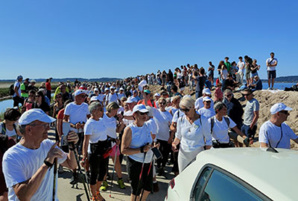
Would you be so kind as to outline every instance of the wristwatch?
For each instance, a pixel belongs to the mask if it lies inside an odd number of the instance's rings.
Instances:
[[[46,160],[45,158],[44,163],[45,165],[50,168],[54,165],[53,164],[47,161]]]

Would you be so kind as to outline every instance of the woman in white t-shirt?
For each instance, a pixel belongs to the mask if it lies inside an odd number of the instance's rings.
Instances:
[[[158,171],[159,176],[164,175],[164,169],[168,159],[169,153],[171,149],[172,137],[171,139],[170,132],[170,127],[172,119],[172,115],[167,111],[165,109],[166,105],[166,101],[163,97],[158,100],[159,106],[159,110],[155,109],[153,114],[154,116],[154,121],[156,122],[157,126],[157,141],[160,145],[160,150],[162,154],[163,158],[157,160],[157,165]]]
[[[246,136],[238,129],[236,124],[232,119],[227,116],[227,108],[225,104],[221,102],[219,102],[214,105],[214,108],[216,115],[208,119],[208,122],[210,126],[210,130],[212,137],[212,143],[214,148],[225,148],[234,146],[230,143],[229,129],[233,129],[239,137],[237,136],[233,136],[233,138],[238,140],[239,142],[243,143],[243,142],[247,143],[249,142],[245,140]]]
[[[178,145],[180,145],[178,156],[178,165],[180,173],[192,162],[196,159],[196,155],[200,152],[204,150],[204,146],[205,148],[210,150],[212,143],[208,121],[205,117],[201,116],[196,112],[195,107],[195,101],[191,97],[185,96],[180,103],[180,110],[186,114],[180,117],[177,122],[177,129],[175,138],[172,144],[172,148],[174,152],[178,152]]]
[[[21,136],[20,132],[16,129],[16,123],[20,117],[21,116],[21,112],[20,114],[19,110],[13,108],[9,108],[5,111],[4,116],[4,121],[0,123],[0,134],[7,135],[7,136],[12,138],[16,143],[17,141],[17,136]]]
[[[100,195],[99,188],[102,183],[104,177],[107,171],[106,166],[107,161],[108,163],[108,158],[104,158],[104,154],[107,150],[109,146],[107,138],[106,128],[102,119],[103,113],[103,107],[101,103],[97,102],[93,102],[89,105],[89,109],[91,116],[87,121],[84,127],[83,155],[83,159],[82,160],[84,165],[86,164],[85,161],[88,160],[90,167],[90,173],[91,171],[90,180],[90,186],[92,195],[94,200],[101,199],[102,201],[103,197]]]

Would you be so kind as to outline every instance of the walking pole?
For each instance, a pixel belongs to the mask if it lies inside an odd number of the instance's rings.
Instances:
[[[111,197],[111,192],[113,185],[113,180],[115,169],[115,167],[117,159],[117,153],[118,145],[116,145],[116,148],[114,160],[114,164],[112,174],[111,184],[110,193],[109,197]]]
[[[53,196],[52,200],[55,201],[56,191],[56,182],[57,168],[58,164],[57,163],[57,158],[55,158],[54,161],[54,172],[53,187]]]
[[[151,170],[152,167],[154,154],[153,153],[152,157],[149,168],[148,167],[147,176],[145,179],[146,182],[147,180],[147,179]],[[143,187],[141,195],[140,200],[141,201],[144,193],[144,189]],[[145,181],[144,183],[146,183]]]
[[[137,188],[137,192],[138,192],[142,182],[141,180],[143,172],[144,165],[145,159],[147,152],[144,152],[144,156],[142,165],[139,177],[139,180]],[[137,194],[135,197],[135,201],[137,200]]]
[[[74,153],[78,168],[78,171],[82,174],[84,175],[83,184],[84,188],[87,198],[88,201],[90,201],[90,199],[88,191],[86,186],[86,182],[85,184],[86,180],[85,176],[82,172],[82,169],[81,169],[79,160],[78,155],[76,151],[76,149],[73,143],[69,143],[74,149]]]

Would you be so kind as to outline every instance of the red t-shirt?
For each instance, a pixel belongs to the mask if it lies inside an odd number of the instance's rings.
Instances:
[[[57,119],[63,119],[64,115],[64,112],[65,108],[64,108],[60,110],[57,115]]]
[[[51,91],[51,83],[50,82],[46,82],[45,84],[46,90]]]

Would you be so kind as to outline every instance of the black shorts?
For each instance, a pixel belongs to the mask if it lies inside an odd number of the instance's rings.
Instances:
[[[276,70],[272,71],[267,71],[268,79],[275,79],[276,77]]]
[[[131,182],[131,194],[136,195],[140,195],[142,189],[146,190],[147,191],[152,192],[153,178],[153,174],[152,169],[154,168],[150,167],[150,164],[151,163],[145,163],[143,169],[141,181],[139,183],[139,178],[142,167],[142,163],[138,162],[134,160],[129,157],[127,157],[128,159],[128,169],[129,175]],[[150,172],[149,169],[149,167],[150,168]],[[148,173],[149,170],[149,174]]]
[[[95,154],[88,154],[88,159],[90,167],[90,174],[91,172],[90,179],[90,185],[94,185],[98,182],[96,181],[103,181],[103,179],[105,175],[107,172],[107,166],[109,158],[104,159],[103,156],[102,156]]]

